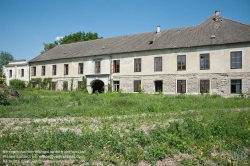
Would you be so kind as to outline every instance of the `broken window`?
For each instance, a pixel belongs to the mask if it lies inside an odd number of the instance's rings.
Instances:
[[[242,87],[242,80],[231,80],[231,93],[236,93],[237,94],[241,93]]]
[[[45,66],[42,66],[42,68],[41,75],[44,76],[45,76]]]
[[[56,65],[53,65],[52,68],[52,75],[56,75]]]
[[[36,76],[36,67],[34,66],[35,67],[31,67],[31,76]]]
[[[97,74],[101,72],[101,61],[95,61],[95,73]]]
[[[162,92],[163,91],[162,84],[163,86],[163,81],[162,80],[158,80],[156,81],[155,82],[155,92]]]
[[[186,93],[186,80],[177,80],[177,93]]]
[[[120,71],[120,60],[114,60],[113,63],[113,72],[115,73],[119,73]]]
[[[69,67],[68,64],[64,64],[64,75],[68,75],[69,71]]]
[[[78,66],[78,74],[83,74],[83,63],[79,63]]]
[[[113,81],[113,90],[114,92],[118,92],[119,90],[120,85],[119,81]]]

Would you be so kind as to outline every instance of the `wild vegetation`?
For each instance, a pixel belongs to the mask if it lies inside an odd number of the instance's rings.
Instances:
[[[38,161],[38,165],[46,161],[38,157],[46,157],[65,155],[65,151],[73,156],[64,160],[60,157],[60,161],[78,164],[96,165],[101,164],[106,165],[110,164],[121,165],[158,165],[162,164],[169,165],[209,165],[213,164],[222,165],[250,165],[250,99],[238,97],[232,98],[222,98],[216,95],[203,95],[199,96],[185,95],[155,95],[116,93],[98,94],[89,95],[80,91],[65,92],[30,89],[29,88],[24,90],[20,90],[20,100],[12,100],[9,106],[0,106],[0,151],[7,153],[6,151],[30,151],[28,159],[32,160],[31,156]],[[59,160],[57,157],[50,160],[55,162]],[[24,154],[16,154],[16,159],[20,155]],[[40,155],[34,152],[41,151]]]

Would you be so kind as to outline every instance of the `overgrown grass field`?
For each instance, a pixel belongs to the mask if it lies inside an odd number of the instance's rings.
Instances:
[[[50,160],[50,165],[59,165],[55,162],[59,160],[66,165],[76,164],[97,165],[107,165],[109,164],[120,165],[210,165],[214,164],[221,165],[250,165],[250,99],[240,98],[224,98],[214,95],[202,95],[198,96],[188,95],[155,95],[118,93],[96,94],[89,95],[80,91],[64,92],[30,89],[20,90],[20,96],[19,100],[13,100],[9,106],[0,106],[0,152],[2,152],[2,163],[6,158],[6,151],[33,152],[27,160],[38,160],[34,165],[40,165],[48,161],[48,156],[65,155],[64,151],[72,154],[72,158],[65,160],[61,158],[55,158]],[[44,153],[35,154],[36,150]],[[15,158],[22,154],[16,153]],[[42,154],[46,160],[40,158]],[[13,161],[7,157],[8,162]],[[25,159],[20,159],[21,164]]]

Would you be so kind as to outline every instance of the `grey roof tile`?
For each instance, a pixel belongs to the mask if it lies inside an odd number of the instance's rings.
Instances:
[[[181,28],[177,28],[166,30],[162,30],[160,34],[153,32],[144,33],[121,36],[103,39],[100,39],[76,43],[61,45],[57,46],[50,50],[34,58],[30,62],[44,61],[51,60],[68,58],[92,56],[122,53],[129,52],[143,51],[161,49],[191,47],[211,45],[216,45],[234,43],[246,42],[250,42],[250,26],[245,24],[244,24],[221,17],[219,22],[214,21],[214,16],[212,16],[199,25],[197,26]],[[154,41],[153,44],[149,44],[149,41]],[[215,39],[210,37],[215,34]]]

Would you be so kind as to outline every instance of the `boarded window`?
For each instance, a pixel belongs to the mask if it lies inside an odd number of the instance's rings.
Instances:
[[[186,70],[186,55],[178,55],[177,58],[177,70]]]
[[[64,75],[68,75],[69,71],[69,67],[68,64],[64,64]]]
[[[83,63],[79,63],[78,66],[78,74],[83,74]]]
[[[210,68],[210,63],[209,54],[201,54],[200,57],[200,70],[206,70]]]
[[[209,91],[209,80],[200,80],[200,93],[208,93]]]
[[[95,72],[96,74],[101,73],[101,61],[95,61]]]
[[[231,52],[231,69],[241,69],[242,67],[242,52],[240,51],[236,52]]]
[[[177,80],[177,93],[186,93],[186,80]]]
[[[157,71],[162,71],[162,57],[155,57],[154,60],[154,70]]]
[[[118,92],[120,87],[120,82],[118,81],[113,81],[113,91]]]
[[[242,80],[231,80],[231,93],[233,93],[240,94],[242,89]]]
[[[120,71],[120,60],[114,60],[113,63],[113,72],[115,73],[119,73]]]
[[[141,58],[136,58],[138,59],[134,59],[134,72],[141,72]]]
[[[141,85],[141,80],[134,80],[134,92],[139,92],[139,89]]]
[[[42,66],[42,68],[41,75],[44,76],[45,76],[45,66]]]
[[[162,92],[163,91],[162,84],[163,86],[163,81],[162,80],[158,80],[156,81],[155,82],[155,92]]]

